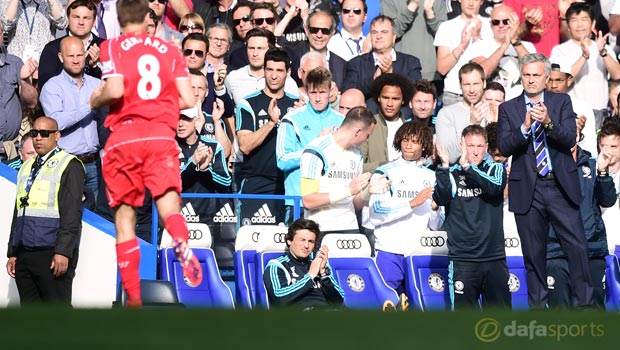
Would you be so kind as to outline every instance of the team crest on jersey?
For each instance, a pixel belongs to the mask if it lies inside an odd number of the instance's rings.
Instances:
[[[423,183],[423,187],[425,188],[429,188],[433,187],[430,181],[428,180],[424,180]]]
[[[56,159],[50,159],[47,163],[47,167],[49,168],[53,168],[58,164],[58,160]]]
[[[548,289],[554,289],[555,280],[553,276],[547,276],[547,283]]]
[[[431,273],[428,278],[428,284],[431,289],[436,292],[440,293],[444,291],[445,287],[445,282],[443,276],[442,276],[438,273]]]
[[[210,123],[206,123],[208,124],[205,124],[205,128],[207,132],[212,133],[214,132],[214,124]]]
[[[509,290],[512,294],[513,293],[517,292],[520,288],[520,281],[518,277],[512,273],[510,273],[509,281],[508,282]]]
[[[356,274],[351,274],[347,276],[347,284],[352,291],[356,292],[362,292],[365,288],[365,282],[362,277]]]
[[[287,114],[295,109],[294,107],[288,107],[287,110]]]
[[[463,294],[464,287],[464,283],[461,281],[455,281],[454,283],[455,293],[459,294]]]
[[[582,166],[583,178],[592,178],[592,172],[590,167],[586,166]]]
[[[357,169],[356,168],[356,162],[352,160],[350,162],[350,168],[353,170]]]
[[[462,186],[467,186],[465,180],[465,176],[463,175],[459,175],[459,184]]]

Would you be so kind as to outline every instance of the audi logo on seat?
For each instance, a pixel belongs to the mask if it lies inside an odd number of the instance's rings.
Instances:
[[[427,237],[425,236],[420,238],[420,244],[424,247],[441,247],[445,245],[445,239],[442,237]]]
[[[356,239],[339,239],[336,241],[336,245],[338,249],[361,249],[362,244],[360,240]]]
[[[274,238],[274,242],[277,243],[285,243],[285,233],[278,233],[273,236]]]
[[[508,248],[515,248],[519,246],[519,239],[517,238],[505,238],[505,247]]]
[[[200,230],[189,230],[188,234],[188,238],[191,240],[199,240],[203,238],[203,232]]]

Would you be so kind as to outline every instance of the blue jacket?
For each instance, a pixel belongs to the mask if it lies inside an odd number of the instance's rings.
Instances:
[[[602,219],[600,207],[608,208],[614,205],[616,201],[616,193],[612,176],[597,176],[596,167],[596,159],[591,157],[590,153],[582,149],[578,145],[577,152],[577,160],[579,179],[583,200],[580,206],[581,215],[583,219],[585,233],[588,243],[588,253],[589,257],[604,257],[608,254],[608,250],[605,225]],[[554,231],[551,225],[549,235],[549,240],[547,244],[547,259],[558,258],[565,258],[566,254],[562,249]]]

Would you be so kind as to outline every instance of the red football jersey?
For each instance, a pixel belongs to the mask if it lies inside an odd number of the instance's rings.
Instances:
[[[116,127],[128,122],[153,124],[154,123],[164,124],[174,131],[177,127],[180,113],[179,104],[179,95],[176,83],[176,79],[189,79],[188,69],[177,47],[162,39],[150,37],[145,33],[124,35],[113,39],[104,41],[101,46],[102,79],[122,75],[124,83],[124,94],[122,98],[110,105],[110,110],[104,125],[114,131]]]

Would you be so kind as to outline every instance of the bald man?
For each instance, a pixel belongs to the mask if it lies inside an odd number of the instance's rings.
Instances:
[[[342,93],[340,98],[339,111],[341,114],[346,115],[351,109],[355,107],[362,106],[366,107],[364,95],[362,91],[355,88],[351,88]]]
[[[100,84],[100,80],[91,76],[84,74],[84,67],[86,63],[86,54],[83,43],[78,37],[68,36],[61,41],[58,57],[62,64],[63,68],[62,72],[49,80],[43,87],[40,98],[44,113],[57,121],[61,135],[59,142],[59,146],[69,153],[77,156],[82,162],[86,170],[86,186],[94,192],[95,198],[98,194],[98,179],[101,167],[99,157],[100,144],[97,132],[97,121],[102,121],[105,116],[101,111],[90,109],[87,104],[92,93]]]
[[[70,306],[72,295],[72,282],[75,275],[81,231],[82,207],[82,197],[84,181],[84,169],[76,157],[58,148],[58,142],[61,136],[57,122],[48,116],[36,119],[30,132],[37,156],[26,160],[18,173],[16,202],[12,227],[7,252],[9,259],[6,266],[8,274],[15,279],[21,304],[36,303],[52,303]]]

